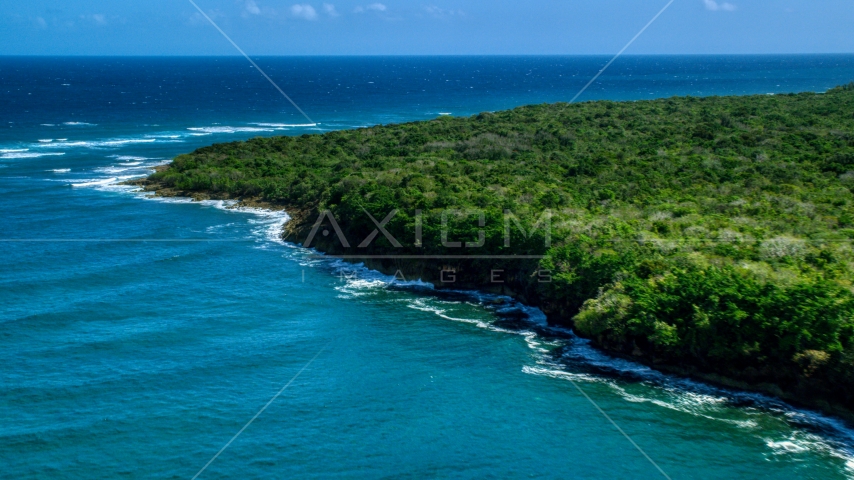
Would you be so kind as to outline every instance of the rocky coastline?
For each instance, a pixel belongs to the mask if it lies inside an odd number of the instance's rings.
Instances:
[[[569,312],[557,305],[551,304],[537,292],[536,286],[525,280],[528,272],[536,269],[536,262],[529,262],[508,275],[511,280],[496,284],[483,281],[482,276],[466,274],[473,267],[464,261],[450,264],[446,261],[435,261],[419,259],[346,258],[347,262],[364,266],[389,276],[403,275],[405,280],[419,280],[433,285],[436,291],[448,289],[473,291],[508,296],[525,305],[538,308],[545,314],[550,325],[571,329],[580,337],[591,340],[591,345],[612,356],[639,363],[661,372],[707,383],[719,387],[763,394],[780,399],[798,407],[813,409],[841,418],[854,426],[854,411],[849,406],[831,399],[817,398],[814,393],[815,385],[811,385],[807,377],[797,384],[785,387],[761,378],[753,381],[728,376],[712,371],[705,371],[694,366],[665,362],[634,345],[630,346],[610,344],[602,339],[585,335],[574,328],[573,316],[578,312]],[[137,186],[155,196],[191,198],[195,201],[212,200],[235,200],[235,208],[246,207],[285,211],[291,219],[283,226],[282,239],[302,245],[300,240],[307,237],[319,213],[316,209],[271,202],[259,197],[236,197],[231,195],[211,192],[186,191],[170,187],[149,178],[126,181],[127,185]],[[311,246],[318,251],[334,255],[342,251],[334,241],[322,239]],[[451,286],[444,281],[441,272],[450,270],[457,272],[457,279]],[[159,172],[168,170],[170,165],[163,165],[155,169]]]

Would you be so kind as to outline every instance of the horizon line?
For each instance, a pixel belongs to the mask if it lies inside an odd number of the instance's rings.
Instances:
[[[286,57],[290,58],[303,57],[329,57],[333,58],[348,57],[488,57],[610,57],[612,54],[602,53],[522,53],[516,54],[488,53],[454,54],[450,53],[434,54],[412,53],[414,54],[256,54],[251,56],[256,58],[271,57]],[[124,54],[90,54],[86,53],[58,54],[12,54],[0,53],[0,58],[9,57],[43,57],[47,58],[66,57],[117,58],[135,57],[150,58],[244,58],[238,54],[138,54],[134,53]],[[722,56],[735,56],[739,57],[756,56],[807,56],[854,55],[854,52],[814,52],[804,53],[799,53],[641,53],[625,54],[621,57],[681,57],[692,56],[699,57]]]

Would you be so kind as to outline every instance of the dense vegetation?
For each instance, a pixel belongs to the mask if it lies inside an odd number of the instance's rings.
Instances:
[[[666,99],[628,103],[600,102],[528,106],[509,111],[304,136],[261,139],[212,146],[176,158],[171,167],[149,179],[160,188],[232,198],[259,198],[305,212],[289,229],[304,236],[320,210],[331,209],[354,246],[376,228],[363,210],[381,220],[390,210],[401,209],[386,228],[405,245],[395,250],[381,234],[364,253],[547,254],[538,266],[515,260],[499,262],[509,273],[506,288],[541,306],[552,318],[571,321],[577,331],[607,349],[694,372],[719,374],[753,384],[774,383],[787,395],[816,405],[823,398],[854,411],[854,250],[854,88],[853,84],[821,94]],[[485,227],[479,227],[477,216],[451,216],[449,238],[476,241],[480,229],[485,230],[485,246],[451,251],[441,245],[441,211],[475,209],[485,212]],[[542,230],[526,239],[515,229],[511,248],[503,242],[505,209],[530,226],[546,211],[552,211],[550,247]],[[496,268],[494,260],[420,262],[422,274],[452,265],[470,285],[489,282],[478,276],[482,269]],[[423,211],[423,247],[412,245],[416,209]],[[335,252],[346,251],[329,236],[321,248]],[[540,283],[532,268],[550,271],[551,283]]]

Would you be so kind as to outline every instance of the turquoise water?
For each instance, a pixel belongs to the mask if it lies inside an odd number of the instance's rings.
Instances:
[[[591,57],[491,57],[482,58],[267,58],[259,62],[320,125],[305,127],[263,79],[239,59],[0,58],[0,198],[0,346],[0,475],[9,478],[191,478],[316,355],[316,359],[198,478],[424,478],[663,478],[655,466],[576,389],[576,384],[671,478],[846,478],[854,476],[854,431],[841,421],[757,395],[727,391],[655,373],[647,368],[601,355],[568,332],[546,326],[541,313],[504,299],[463,292],[438,294],[417,283],[401,283],[359,267],[309,257],[311,253],[277,239],[285,214],[228,208],[227,203],[151,199],[117,182],[145,174],[175,155],[212,143],[265,135],[314,133],[324,130],[476,112],[570,98],[607,59]],[[684,94],[768,93],[824,89],[854,79],[854,56],[795,56],[791,57],[629,57],[619,62],[589,91],[589,98],[638,99]]]

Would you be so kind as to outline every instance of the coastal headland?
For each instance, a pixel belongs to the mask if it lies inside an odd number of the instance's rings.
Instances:
[[[294,137],[285,136],[213,145],[178,157],[148,178],[133,182],[160,195],[239,200],[244,205],[287,210],[292,218],[285,226],[284,239],[409,280],[420,279],[439,288],[480,290],[510,295],[545,312],[550,322],[570,327],[601,349],[667,371],[733,387],[760,391],[854,420],[854,83],[822,93],[728,97],[681,97],[647,101],[536,105],[460,118],[444,116],[434,120]]]

